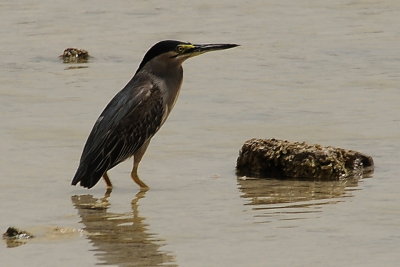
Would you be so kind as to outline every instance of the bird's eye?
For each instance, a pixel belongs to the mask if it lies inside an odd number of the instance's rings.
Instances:
[[[184,52],[185,48],[182,46],[177,46],[176,50],[177,50],[178,53],[180,53]]]

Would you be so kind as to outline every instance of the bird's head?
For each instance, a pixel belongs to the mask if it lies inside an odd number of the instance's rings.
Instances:
[[[155,60],[167,63],[175,63],[180,65],[187,59],[207,52],[226,49],[231,48],[238,46],[237,44],[193,44],[186,42],[177,41],[171,40],[165,40],[157,43],[152,47],[148,51],[145,55],[137,71],[139,71],[148,63]]]

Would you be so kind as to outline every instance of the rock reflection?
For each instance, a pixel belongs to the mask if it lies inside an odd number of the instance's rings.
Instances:
[[[321,205],[337,203],[343,201],[343,198],[351,196],[351,191],[355,191],[358,184],[358,179],[353,179],[337,181],[305,181],[291,180],[243,178],[238,178],[238,182],[239,188],[242,193],[242,197],[248,200],[247,205],[254,205],[253,210],[257,211],[256,217],[261,218],[269,218],[279,216],[278,219],[287,220],[303,219],[307,217],[302,215],[310,213],[316,213],[320,212]],[[263,222],[268,222],[268,220],[263,220]]]
[[[138,201],[145,196],[145,192],[139,192],[131,202],[132,212],[122,213],[117,213],[107,212],[110,205],[108,200],[112,191],[108,191],[103,198],[98,199],[90,195],[73,196],[71,199],[81,218],[81,222],[86,226],[82,229],[86,232],[88,238],[95,248],[96,255],[100,261],[99,265],[138,266],[177,266],[174,262],[173,256],[159,250],[162,245],[162,240],[157,238],[155,234],[148,232],[148,224],[145,223],[145,217],[139,217]]]

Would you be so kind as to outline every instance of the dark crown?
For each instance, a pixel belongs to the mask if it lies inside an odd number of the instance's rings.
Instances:
[[[179,41],[171,40],[166,40],[158,42],[154,45],[148,50],[139,66],[138,71],[137,69],[136,74],[141,69],[142,69],[145,64],[157,56],[167,52],[174,51],[179,44],[187,44],[189,43]]]

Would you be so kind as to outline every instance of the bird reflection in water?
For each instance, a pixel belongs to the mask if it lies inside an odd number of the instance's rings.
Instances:
[[[139,200],[145,196],[145,191],[138,192],[131,203],[132,211],[125,213],[114,213],[107,211],[110,206],[109,199],[112,190],[107,190],[105,196],[99,199],[95,198],[91,195],[72,196],[72,201],[82,220],[80,221],[86,226],[82,229],[86,232],[87,237],[95,247],[96,255],[100,261],[99,264],[126,266],[177,266],[174,262],[174,257],[165,252],[160,251],[163,240],[157,238],[155,234],[148,232],[148,224],[145,223],[145,217],[139,217]]]
[[[295,220],[308,218],[310,213],[314,214],[321,212],[321,206],[328,204],[332,204],[344,201],[345,197],[352,197],[351,192],[357,190],[358,183],[359,179],[352,179],[336,181],[307,181],[291,180],[269,179],[259,179],[238,177],[238,182],[239,190],[244,194],[240,195],[247,200],[246,205],[251,205],[255,207],[251,208],[257,212],[255,216],[263,221],[259,222],[268,222],[274,218],[280,220]]]

